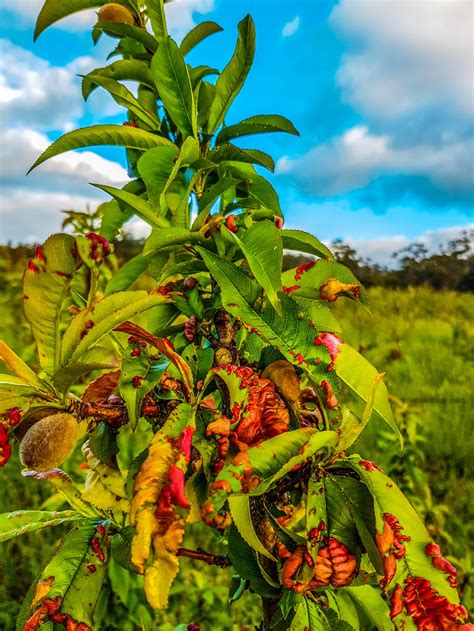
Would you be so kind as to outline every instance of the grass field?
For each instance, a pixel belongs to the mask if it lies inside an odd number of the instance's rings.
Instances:
[[[472,608],[472,558],[469,544],[474,538],[474,483],[472,479],[474,440],[469,426],[472,403],[474,340],[474,295],[434,291],[422,288],[399,291],[376,288],[369,291],[373,316],[354,303],[340,300],[334,307],[343,326],[343,338],[359,349],[381,370],[386,370],[386,384],[399,401],[394,400],[395,413],[408,440],[404,454],[398,452],[394,439],[384,427],[371,424],[357,445],[358,452],[379,462],[402,486],[411,497],[430,530],[459,569],[464,603]],[[155,622],[155,628],[166,630],[176,628],[180,623],[201,622],[204,629],[250,629],[259,621],[259,599],[254,595],[247,595],[229,608],[227,602],[230,573],[199,567],[186,559],[183,564],[186,570],[174,586],[170,612]],[[0,629],[7,631],[15,628],[14,619],[30,583],[48,557],[62,531],[44,531],[4,545],[0,562]],[[3,286],[0,296],[3,319],[0,325],[0,336],[28,361],[33,360],[34,352],[18,299],[21,294],[17,277],[12,275]],[[11,462],[1,474],[0,512],[20,508],[39,508],[48,496],[42,486],[20,477],[18,464]],[[125,631],[139,629],[139,625],[127,618],[127,609],[142,613],[142,619],[148,620],[137,584],[130,584],[116,568],[110,605],[115,620],[105,629]],[[221,543],[215,540],[207,543],[218,552]]]

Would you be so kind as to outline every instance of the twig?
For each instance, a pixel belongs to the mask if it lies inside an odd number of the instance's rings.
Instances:
[[[192,550],[185,548],[179,548],[177,554],[179,556],[181,556],[196,560],[203,561],[211,565],[215,565],[219,567],[223,568],[227,567],[231,565],[230,559],[226,556],[216,555],[210,553],[202,550]]]

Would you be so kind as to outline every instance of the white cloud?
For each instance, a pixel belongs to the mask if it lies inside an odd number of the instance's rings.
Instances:
[[[448,192],[461,190],[467,193],[474,184],[474,173],[472,169],[459,167],[472,164],[473,148],[470,139],[452,140],[435,149],[431,146],[416,144],[410,147],[393,146],[391,136],[371,134],[366,126],[355,126],[344,133],[312,148],[299,158],[294,159],[284,156],[278,160],[276,172],[280,174],[292,174],[304,187],[306,191],[317,196],[336,195],[362,188],[378,177],[395,173],[410,176],[420,176],[428,178],[439,188]]]
[[[39,130],[53,129],[64,130],[71,129],[75,122],[82,114],[84,109],[80,89],[80,80],[75,73],[85,73],[94,66],[95,60],[90,57],[80,57],[64,67],[53,66],[47,61],[36,56],[31,52],[13,44],[7,40],[1,40],[0,71],[0,116],[4,127],[13,126],[20,126],[34,127]]]
[[[168,27],[169,31],[174,38],[178,39],[182,38],[185,34],[195,26],[194,13],[204,14],[214,10],[214,0],[175,0],[165,5],[165,9]]]
[[[91,187],[88,182],[96,182],[120,187],[129,179],[125,170],[120,164],[105,159],[91,151],[71,152],[58,156],[45,163],[26,177],[27,170],[38,156],[49,144],[47,137],[31,129],[17,130],[10,129],[3,132],[0,136],[2,180],[1,185],[0,208],[2,217],[1,228],[1,240],[23,241],[27,234],[34,240],[42,239],[53,231],[59,229],[62,217],[59,211],[65,209],[85,210],[87,204],[95,206],[100,200],[109,199],[97,189]]]
[[[472,117],[474,110],[474,94],[472,88],[473,66],[473,48],[472,25],[474,17],[474,5],[471,0],[385,0],[381,2],[362,2],[358,0],[341,0],[330,15],[330,22],[352,45],[353,49],[344,58],[338,73],[338,82],[342,89],[344,98],[359,110],[377,119],[384,119],[409,115],[423,107],[440,112],[445,108],[458,115]]]
[[[16,14],[26,24],[34,23],[44,3],[44,0],[3,0],[2,8]],[[53,25],[68,31],[79,31],[90,28],[96,22],[97,16],[96,17],[97,9],[82,11],[74,14]]]
[[[296,15],[293,19],[285,24],[282,30],[282,37],[285,38],[290,37],[295,34],[298,30],[300,25],[300,17]]]
[[[434,230],[426,231],[414,238],[409,238],[404,235],[396,235],[371,239],[356,239],[349,236],[345,237],[343,241],[351,246],[357,251],[358,255],[370,260],[381,265],[392,267],[396,266],[396,259],[393,258],[392,254],[402,249],[415,242],[425,245],[429,254],[434,253],[439,251],[441,247],[445,247],[449,242],[458,238],[466,231],[474,230],[474,223],[466,226],[455,226]]]

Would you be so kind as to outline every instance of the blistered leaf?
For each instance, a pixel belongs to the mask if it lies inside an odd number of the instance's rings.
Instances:
[[[108,549],[107,532],[109,523],[88,521],[68,533],[53,557],[44,569],[33,596],[30,608],[30,617],[26,623],[25,629],[36,631],[41,623],[48,620],[67,626],[82,623],[92,628],[95,605],[105,577]]]
[[[147,456],[135,477],[130,515],[130,524],[135,527],[135,535],[132,542],[132,561],[145,576],[144,586],[148,602],[155,608],[162,609],[167,606],[169,589],[178,571],[179,565],[177,554],[184,534],[184,519],[175,507],[189,508],[189,504],[184,494],[184,481],[191,454],[191,441],[195,425],[195,409],[188,404],[180,404],[171,414],[163,427],[155,435],[149,447]]]

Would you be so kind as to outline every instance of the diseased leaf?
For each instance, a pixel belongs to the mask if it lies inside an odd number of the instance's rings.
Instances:
[[[132,561],[145,576],[144,586],[148,601],[154,608],[161,609],[167,606],[169,590],[179,568],[177,553],[184,534],[184,521],[175,507],[189,508],[189,504],[184,494],[184,480],[191,453],[191,442],[195,425],[195,409],[188,404],[180,404],[171,414],[163,427],[155,434],[149,447],[148,454],[134,480],[133,495],[130,513],[130,524],[135,527],[135,535],[132,541],[131,555]]]
[[[22,510],[13,512],[0,514],[0,542],[3,542],[26,533],[34,531],[42,528],[59,525],[68,522],[72,522],[84,519],[84,516],[75,511],[67,511],[55,512],[36,510]]]
[[[402,604],[408,582],[419,577],[427,581],[429,586],[418,597],[422,600],[429,600],[437,595],[444,600],[439,602],[436,615],[443,615],[440,611],[447,612],[458,605],[459,597],[456,589],[452,583],[454,577],[453,568],[441,555],[439,548],[432,551],[432,541],[421,520],[407,499],[393,481],[371,462],[360,460],[359,456],[355,455],[337,463],[355,470],[371,494],[374,502],[377,548],[383,553],[386,585],[385,590],[391,599],[395,600],[395,592],[401,590],[400,595]],[[410,624],[412,620],[402,607],[394,619],[397,626],[405,621]],[[458,616],[463,617],[463,612],[459,610]]]
[[[197,45],[206,38],[213,34],[224,30],[218,24],[212,21],[206,21],[198,24],[183,38],[179,48],[183,56],[185,56]]]
[[[261,495],[275,482],[285,476],[292,468],[313,456],[317,455],[317,459],[322,462],[330,455],[336,443],[337,437],[336,431],[321,431],[309,428],[302,429],[286,432],[262,442],[244,452],[239,453],[229,464],[225,465],[210,488],[211,491],[204,509],[207,515],[211,516],[218,512],[229,495],[243,493],[251,495]]]
[[[127,126],[108,124],[110,125],[97,125],[86,127],[66,133],[48,147],[35,162],[29,170],[28,173],[47,160],[53,157],[68,151],[81,148],[95,146],[118,146],[141,150],[145,150],[159,146],[175,146],[168,139],[138,128]]]
[[[192,135],[197,138],[197,116],[190,79],[185,61],[176,43],[171,37],[167,37],[161,43],[151,62],[151,70],[159,95],[165,106],[170,117],[184,136]]]
[[[150,295],[143,291],[136,291],[118,292],[105,297],[102,301],[96,304],[94,310],[84,314],[80,313],[71,322],[63,337],[62,352],[62,361],[63,365],[79,360],[83,354],[119,325],[138,314],[165,302],[164,298],[159,295]],[[80,327],[76,326],[76,320],[83,324],[85,317],[88,324],[82,327],[82,332],[77,334]]]
[[[299,306],[290,296],[280,293],[279,297],[282,305],[282,317],[269,305],[260,312],[254,305],[256,297],[253,281],[237,266],[222,260],[211,252],[198,247],[199,252],[221,289],[223,305],[232,315],[241,320],[268,343],[280,351],[288,361],[300,366],[308,375],[315,385],[319,387],[322,380],[333,379],[333,371],[327,372],[330,360],[328,350],[322,345],[314,345],[315,331],[304,319],[298,318]]]
[[[229,108],[235,98],[242,88],[253,62],[255,51],[255,29],[254,22],[249,14],[239,23],[238,30],[238,38],[235,50],[231,59],[220,75],[216,83],[216,89],[215,96],[209,111],[209,115],[206,127],[206,131],[212,135],[222,123]]]
[[[30,617],[25,627],[35,629],[36,619],[47,621],[54,612],[56,622],[62,621],[64,625],[84,623],[92,628],[94,609],[105,577],[108,548],[107,536],[108,522],[85,521],[87,522],[68,533],[50,562],[46,566],[37,585],[30,609]]]
[[[216,138],[216,144],[220,144],[228,141],[232,139],[254,134],[277,132],[284,132],[295,135],[300,135],[289,119],[279,115],[257,115],[248,118],[236,124],[224,127],[219,133]]]

